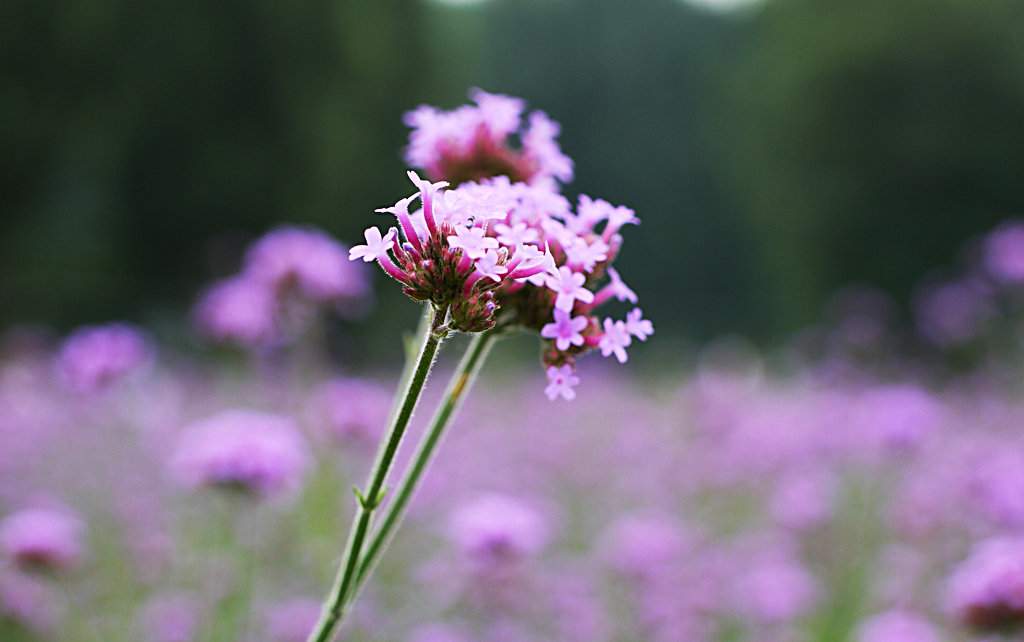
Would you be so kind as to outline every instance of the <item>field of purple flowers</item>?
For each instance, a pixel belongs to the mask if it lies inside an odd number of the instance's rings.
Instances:
[[[619,249],[618,225],[635,222],[620,209],[605,215],[607,234],[566,252],[537,282],[552,291],[540,331],[548,379],[509,363],[525,335],[499,345],[441,447],[403,524],[344,626],[343,639],[442,642],[555,640],[948,642],[1013,636],[1024,615],[1024,405],[1019,374],[1024,275],[1024,225],[1012,222],[965,246],[960,266],[923,282],[910,323],[900,322],[896,304],[864,286],[837,295],[827,324],[804,331],[774,353],[763,354],[736,338],[658,361],[678,367],[632,370],[594,358],[573,369],[578,350],[593,349],[623,362],[632,338],[646,340],[652,328],[634,308],[625,321],[599,320],[579,305],[637,298],[610,267],[607,285],[591,293],[571,280]],[[366,476],[389,415],[399,372],[327,362],[314,327],[327,312],[372,321],[369,274],[346,247],[316,230],[281,227],[253,244],[237,277],[216,283],[198,296],[193,324],[209,341],[234,344],[230,358],[204,359],[176,354],[141,328],[122,324],[85,327],[59,340],[39,331],[10,331],[0,344],[0,640],[304,642],[317,621],[356,507],[348,489]],[[473,300],[461,323],[488,324],[497,283],[517,293],[543,263],[522,245],[529,226],[504,225],[514,240],[482,246],[472,269],[468,245],[490,239],[472,223],[457,232]],[[563,181],[572,171],[551,146],[558,127],[538,117],[522,137],[522,154],[501,157],[511,172],[546,171]],[[368,234],[352,254],[389,263],[409,291],[421,286],[392,235]],[[451,366],[443,362],[430,384],[407,441],[417,440]],[[430,171],[436,140],[412,140],[410,164]],[[437,113],[421,108],[409,117],[420,133]],[[398,455],[399,469],[409,461],[408,444]],[[409,222],[406,237],[425,229]]]

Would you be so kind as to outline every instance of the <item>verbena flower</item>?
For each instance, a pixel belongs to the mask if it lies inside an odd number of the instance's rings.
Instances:
[[[423,170],[431,180],[447,180],[454,184],[500,175],[532,184],[572,181],[574,164],[560,149],[556,141],[560,128],[541,111],[532,112],[525,127],[521,121],[525,105],[522,99],[488,93],[479,89],[470,91],[470,98],[477,104],[463,106],[451,111],[444,111],[425,105],[405,114],[404,122],[414,129],[404,156],[409,165]]]
[[[214,340],[233,343],[248,348],[262,347],[279,343],[301,332],[308,323],[311,311],[317,306],[330,305],[341,315],[347,317],[358,316],[365,311],[370,295],[369,281],[363,268],[347,260],[348,248],[321,231],[310,227],[283,226],[272,230],[252,243],[248,249],[240,273],[211,285],[200,296],[194,310],[195,324],[201,332]]]
[[[58,598],[49,587],[35,577],[15,571],[6,571],[0,568],[0,626],[7,621],[13,622],[18,625],[39,633],[52,633],[58,620]]]
[[[1006,283],[1019,283],[1024,281],[1024,222],[1017,220],[1004,223],[991,232],[985,240],[983,262],[987,272],[998,281]]]
[[[67,570],[77,565],[83,557],[82,539],[84,525],[78,518],[65,510],[45,508],[29,508],[10,514],[0,522],[0,551],[4,556],[23,568],[47,570]]]
[[[890,610],[871,617],[866,620],[858,627],[856,637],[857,642],[938,642],[940,638],[935,627],[923,618],[908,611],[898,610]]]
[[[391,402],[391,395],[384,387],[377,383],[367,380],[338,378],[325,382],[316,392],[311,401],[311,413],[316,425],[322,427],[327,436],[340,442],[359,442],[365,445],[376,444],[389,413]]]
[[[321,302],[363,297],[368,293],[368,284],[365,274],[346,259],[347,248],[330,237],[322,231],[312,228],[285,226],[271,231],[253,243],[246,252],[244,272],[246,276],[277,290],[294,287],[311,300]]]
[[[224,486],[237,488],[260,495],[270,495],[296,487],[310,462],[310,456],[306,445],[293,421],[287,417],[243,409],[232,409],[196,422],[185,428],[172,462],[172,468],[182,482],[190,486]]]
[[[485,568],[515,562],[536,555],[542,551],[549,539],[549,526],[541,513],[528,503],[514,497],[500,494],[487,494],[463,505],[453,515],[450,522],[451,537],[458,548],[475,565]]]
[[[450,310],[449,329],[476,333],[500,326],[530,329],[551,341],[541,355],[550,377],[558,375],[557,394],[548,393],[549,397],[571,398],[562,366],[573,369],[576,356],[595,347],[625,363],[632,338],[644,340],[653,333],[653,326],[636,307],[624,321],[596,317],[594,309],[612,298],[636,303],[637,297],[610,266],[622,244],[621,225],[639,222],[631,210],[581,196],[577,213],[573,213],[566,199],[545,188],[510,182],[505,176],[451,188],[444,182],[430,183],[408,172],[419,191],[378,212],[394,215],[398,224],[383,234],[375,227],[365,231],[366,244],[350,248],[350,260],[376,260],[388,275],[400,282],[408,297]],[[410,212],[410,205],[419,200],[419,208]]]
[[[57,357],[57,369],[71,388],[79,392],[90,393],[100,391],[140,368],[150,361],[153,351],[151,341],[139,329],[123,323],[114,323],[102,326],[87,326],[78,329],[65,340]]]
[[[191,642],[195,639],[204,615],[202,606],[196,597],[183,593],[171,593],[152,598],[141,612],[139,625],[147,634],[146,639],[155,642]]]
[[[273,292],[260,282],[240,277],[233,277],[214,284],[201,294],[194,311],[195,322],[200,331],[214,340],[232,343],[251,348],[274,343],[281,337],[276,318],[277,302]]]
[[[1024,625],[1024,540],[1008,538],[994,538],[978,543],[968,558],[955,569],[948,582],[948,604],[954,615],[966,625],[981,630],[999,630]]]
[[[286,602],[276,604],[267,609],[266,616],[266,638],[272,642],[304,642],[314,627],[320,614],[321,604],[318,600],[305,598],[297,598]]]

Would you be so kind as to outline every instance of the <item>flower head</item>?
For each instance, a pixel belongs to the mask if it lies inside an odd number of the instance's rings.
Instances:
[[[277,323],[277,302],[273,291],[262,283],[242,277],[234,277],[214,284],[201,294],[193,312],[196,326],[205,335],[215,340],[229,342],[248,347],[254,347],[271,344],[281,336]]]
[[[575,399],[576,393],[573,388],[579,383],[579,378],[573,374],[572,366],[568,365],[564,365],[560,367],[550,366],[547,370],[547,375],[549,383],[545,390],[545,393],[551,401],[560,396],[568,401]]]
[[[489,494],[480,497],[460,507],[452,516],[450,524],[450,535],[459,550],[476,563],[487,566],[506,563],[537,554],[546,546],[549,535],[548,525],[541,514],[531,505],[514,497],[498,494]]]
[[[64,341],[57,358],[57,368],[68,384],[78,392],[89,393],[96,392],[111,385],[147,363],[150,359],[153,351],[150,340],[139,330],[126,324],[115,323],[104,326],[89,326],[80,328]]]
[[[43,508],[30,508],[13,513],[0,522],[0,550],[7,557],[23,567],[53,570],[73,568],[81,559],[83,553],[81,540],[84,528],[81,521],[67,511]]]
[[[309,462],[309,452],[293,421],[286,417],[249,410],[235,409],[225,411],[187,426],[184,430],[172,463],[172,468],[182,482],[190,486],[210,485],[235,487],[261,495],[269,495],[296,487]]]
[[[344,297],[360,298],[368,293],[368,284],[362,271],[348,262],[348,249],[320,230],[287,226],[273,230],[252,244],[246,254],[244,271],[247,277],[275,289],[296,286],[303,295],[314,301],[329,301]]]
[[[562,153],[555,139],[560,127],[541,112],[532,112],[526,127],[520,122],[526,104],[520,99],[472,89],[469,96],[477,105],[467,105],[447,112],[425,105],[405,114],[405,123],[413,128],[405,157],[410,166],[422,169],[434,180],[444,179],[456,184],[498,176],[506,176],[515,181],[550,184],[557,180],[567,182],[572,180],[572,161]]]
[[[981,630],[995,630],[1024,625],[1024,539],[997,538],[983,541],[976,546],[969,557],[956,568],[948,582],[948,601],[950,608],[959,620],[971,627]]]
[[[622,244],[621,227],[639,222],[632,209],[581,195],[575,213],[553,179],[570,180],[572,165],[553,144],[559,127],[538,111],[530,116],[528,131],[517,125],[524,107],[521,100],[475,90],[470,94],[477,104],[446,112],[424,106],[406,114],[406,123],[413,127],[406,160],[425,171],[430,180],[408,172],[417,191],[391,207],[377,210],[395,215],[399,239],[384,239],[377,230],[366,230],[367,245],[352,249],[351,259],[377,260],[383,270],[401,284],[406,295],[448,311],[446,329],[477,333],[499,326],[529,329],[554,342],[545,345],[541,361],[559,375],[549,379],[548,397],[572,398],[576,377],[571,375],[575,358],[594,347],[625,362],[625,348],[634,336],[643,341],[653,333],[653,326],[636,308],[625,321],[600,320],[592,310],[612,298],[636,303],[638,298],[611,266]],[[519,148],[508,142],[518,135]],[[418,198],[420,209],[409,211]]]
[[[554,312],[554,322],[544,326],[541,331],[541,336],[547,338],[555,340],[556,348],[561,351],[567,351],[571,345],[582,346],[585,341],[581,333],[589,324],[587,317],[583,316],[571,317],[571,313],[556,308]]]

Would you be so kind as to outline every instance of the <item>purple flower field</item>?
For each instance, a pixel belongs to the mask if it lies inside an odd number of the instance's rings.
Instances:
[[[737,337],[667,356],[622,278],[610,265],[636,217],[630,209],[582,196],[575,210],[556,192],[574,168],[555,143],[559,127],[537,111],[521,126],[522,101],[476,91],[473,106],[447,113],[423,106],[406,117],[413,130],[406,161],[429,176],[412,175],[422,209],[409,213],[410,197],[382,211],[403,230],[368,228],[364,245],[349,247],[312,228],[281,227],[252,244],[237,275],[198,292],[191,324],[210,345],[229,345],[218,357],[177,354],[145,329],[120,322],[82,328],[59,339],[42,330],[14,329],[0,339],[0,641],[304,642],[316,625],[358,507],[349,489],[366,477],[389,419],[402,365],[328,363],[317,324],[327,314],[373,324],[371,269],[374,260],[414,299],[449,310],[452,330],[490,332],[515,302],[521,334],[498,346],[447,432],[404,520],[344,623],[341,639],[422,642],[616,641],[915,642],[1016,639],[1024,620],[1024,353],[1024,224],[1013,221],[966,245],[958,267],[922,281],[910,322],[900,322],[895,303],[865,285],[835,296],[825,324],[799,333],[779,349],[763,353]],[[445,358],[432,376],[395,463],[404,470],[454,365]],[[512,354],[539,340],[539,364],[525,368]],[[607,302],[623,320],[596,316],[592,309]],[[389,481],[381,508],[387,510],[395,486]],[[481,167],[510,178],[488,180]],[[501,215],[483,218],[480,202]]]

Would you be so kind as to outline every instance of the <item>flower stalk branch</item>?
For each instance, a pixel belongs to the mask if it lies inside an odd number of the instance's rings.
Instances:
[[[354,599],[403,519],[407,507],[423,474],[429,465],[446,429],[465,396],[471,387],[500,330],[494,329],[483,333],[475,334],[449,384],[444,396],[419,444],[406,472],[387,508],[387,512],[360,560],[354,588],[350,592],[350,599]]]
[[[439,348],[448,332],[445,324],[448,312],[448,307],[432,307],[429,327],[425,334],[415,367],[401,396],[401,401],[377,453],[364,491],[354,488],[357,501],[357,514],[350,531],[345,552],[334,584],[323,607],[319,621],[308,638],[308,642],[328,642],[332,640],[344,618],[356,585],[356,576],[363,543],[369,530],[373,514],[380,504],[387,491],[384,484],[410,419],[417,404]]]

